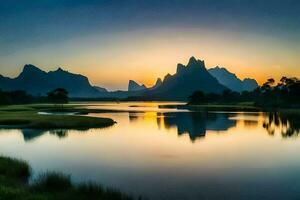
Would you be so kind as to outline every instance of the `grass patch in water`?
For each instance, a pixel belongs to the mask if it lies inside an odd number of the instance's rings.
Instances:
[[[76,129],[97,128],[101,128],[110,126],[115,123],[112,119],[106,118],[93,117],[74,115],[65,115],[61,112],[69,112],[70,109],[77,111],[73,106],[69,106],[54,115],[41,115],[37,113],[39,112],[49,110],[57,109],[57,106],[51,105],[45,104],[47,105],[28,105],[4,106],[0,107],[0,125],[3,128],[19,128],[42,129]]]

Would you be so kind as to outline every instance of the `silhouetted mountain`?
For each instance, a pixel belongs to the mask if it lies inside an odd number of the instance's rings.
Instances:
[[[129,80],[128,89],[129,92],[134,91],[138,91],[146,89],[146,86],[144,85],[140,85],[134,81],[133,80]]]
[[[230,89],[230,90],[239,92],[246,91],[251,91],[258,87],[256,80],[247,78],[248,79],[241,80],[233,73],[229,72],[226,68],[221,68],[217,66],[217,67],[209,69],[208,72],[213,76],[222,84]]]
[[[1,74],[0,77],[0,89],[9,88],[10,87],[11,79],[3,76]]]
[[[155,84],[155,85],[148,89],[152,90],[155,89],[156,89],[162,85],[162,80],[159,78],[158,78]]]
[[[253,79],[245,79],[242,81],[234,74],[229,72],[224,68],[216,67],[208,71],[205,67],[204,61],[198,60],[191,56],[187,65],[179,64],[178,63],[175,75],[167,74],[162,81],[159,77],[154,86],[148,88],[144,85],[140,85],[131,79],[128,85],[128,91],[115,91],[109,92],[104,88],[93,86],[89,83],[88,78],[79,74],[74,74],[59,68],[55,71],[46,72],[30,64],[24,66],[23,70],[17,78],[11,78],[0,76],[0,89],[8,91],[19,90],[23,90],[32,95],[44,95],[48,92],[57,88],[64,88],[69,92],[70,97],[87,98],[131,98],[137,100],[185,100],[195,91],[200,90],[206,93],[221,93],[228,88],[234,91],[252,90],[258,86],[256,81]]]
[[[154,90],[146,91],[144,94],[146,98],[176,100],[185,100],[195,91],[200,90],[206,93],[221,93],[227,88],[219,83],[217,79],[212,76],[206,69],[204,62],[205,61],[197,60],[193,57],[191,57],[186,67],[182,64],[178,64],[176,73],[173,75],[167,74],[164,79],[161,85]]]
[[[243,89],[247,91],[252,91],[258,87],[259,86],[256,80],[254,79],[249,78],[245,78],[243,81]]]
[[[102,87],[96,86],[94,86],[95,89],[102,93],[103,91],[103,93],[107,93],[108,91],[108,90]]]
[[[66,71],[60,68],[55,71],[46,72],[41,70],[33,65],[25,65],[22,71],[19,76],[13,79],[8,78],[1,76],[0,79],[0,88],[4,90],[10,91],[15,90],[23,90],[30,94],[35,95],[44,95],[48,92],[54,89],[59,88],[65,88],[69,93],[71,97],[99,97],[99,91],[93,87],[91,85],[86,77],[78,74],[74,74]]]

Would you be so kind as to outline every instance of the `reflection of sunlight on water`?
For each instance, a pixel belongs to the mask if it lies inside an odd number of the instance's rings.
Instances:
[[[109,102],[105,103],[101,102],[99,103],[95,102],[90,105],[83,104],[84,106],[82,107],[86,107],[90,109],[97,109],[110,110],[127,111],[146,112],[144,111],[153,112],[187,112],[187,110],[178,110],[175,108],[159,108],[160,105],[183,105],[187,103],[185,102],[131,102],[113,103]],[[73,105],[77,105],[79,104],[75,104]]]

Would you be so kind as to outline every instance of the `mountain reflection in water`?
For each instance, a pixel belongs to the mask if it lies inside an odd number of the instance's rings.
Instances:
[[[137,123],[151,119],[153,121],[157,124],[158,129],[164,129],[168,130],[173,128],[177,129],[177,136],[188,135],[192,142],[205,137],[208,131],[214,131],[218,133],[224,133],[229,129],[237,126],[237,122],[242,122],[245,128],[261,126],[265,129],[270,136],[273,136],[277,133],[281,134],[283,138],[288,138],[298,136],[300,132],[300,122],[298,114],[273,112],[267,113],[217,113],[195,112],[169,112],[165,113],[157,112],[146,112],[142,113],[138,112],[130,112],[128,113],[130,125],[134,126]],[[63,129],[61,130],[44,130],[22,129],[21,132],[25,141],[28,142],[32,141],[46,134],[54,135],[61,139],[67,137],[70,130]],[[86,130],[77,130],[81,133],[88,133],[88,129]],[[113,113],[117,115],[119,113]]]
[[[176,113],[157,113],[157,115],[153,115],[158,119],[156,119],[158,127],[162,129],[162,123],[166,129],[177,128],[177,132],[179,136],[185,134],[189,135],[191,141],[195,141],[195,140],[200,138],[205,137],[207,130],[220,131],[225,131],[232,127],[236,126],[236,120],[230,119],[230,115],[225,113],[215,113],[193,112],[180,112]],[[130,121],[134,123],[138,121],[139,119],[142,120],[144,119],[144,115],[139,114],[135,113],[129,113],[129,117]]]
[[[68,132],[69,131],[65,129],[57,130],[49,130],[31,129],[22,129],[21,131],[23,135],[24,140],[28,142],[36,139],[47,133],[54,135],[60,138],[68,137],[67,136]]]

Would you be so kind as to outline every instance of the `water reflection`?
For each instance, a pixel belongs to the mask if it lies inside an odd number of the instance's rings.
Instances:
[[[237,120],[232,119],[228,116],[237,115],[237,114],[216,113],[194,112],[179,112],[177,113],[158,113],[151,116],[156,117],[156,121],[159,128],[171,129],[172,128],[177,128],[177,134],[180,136],[185,134],[189,135],[191,142],[201,138],[205,137],[207,130],[218,131],[225,131],[232,127],[235,127]],[[129,120],[133,123],[138,122],[138,120],[145,120],[152,115],[146,114],[129,113]]]
[[[236,127],[238,122],[241,122],[245,128],[255,128],[259,126],[263,127],[267,131],[269,135],[273,136],[276,132],[280,132],[283,138],[287,138],[292,137],[299,135],[300,131],[300,124],[299,115],[296,113],[280,113],[276,112],[266,113],[216,113],[194,112],[161,113],[152,112],[148,112],[140,114],[133,112],[129,112],[129,119],[131,123],[137,123],[141,120],[145,121],[151,118],[155,118],[158,128],[163,128],[167,129],[176,128],[179,136],[183,135],[188,134],[191,141],[193,142],[198,139],[204,138],[208,131],[224,132],[233,127]]]
[[[147,123],[152,126],[156,126],[156,129],[161,130],[168,130],[175,129],[178,136],[188,135],[191,142],[194,142],[198,139],[204,138],[209,130],[218,133],[227,133],[230,128],[237,127],[239,123],[242,124],[244,128],[248,129],[260,127],[264,128],[271,137],[278,133],[284,138],[288,138],[298,136],[300,132],[300,126],[299,115],[296,113],[280,113],[276,112],[266,113],[217,113],[195,112],[168,112],[166,113],[162,112],[148,111],[143,113],[139,112],[128,112],[130,126],[133,128],[137,126],[144,126],[143,123]],[[20,131],[23,136],[25,142],[29,142],[34,141],[44,135],[49,134],[57,137],[61,139],[68,137],[68,132],[72,130],[63,129],[53,130],[44,130],[22,129]],[[120,125],[120,129],[124,124],[124,118],[120,117],[120,113],[112,113],[110,117],[116,119]],[[84,130],[76,130],[82,133],[89,133],[88,129]],[[122,117],[126,117],[126,115]]]
[[[68,130],[64,129],[56,130],[49,130],[31,129],[22,129],[21,132],[25,141],[28,142],[33,141],[45,134],[49,133],[50,134],[58,137],[59,138],[63,138],[67,137],[68,133]]]
[[[264,114],[266,115],[264,119],[263,126],[267,131],[269,135],[274,136],[278,131],[282,136],[283,138],[287,138],[294,137],[298,136],[300,132],[300,124],[299,115],[296,113],[288,113],[270,112],[272,113],[268,113]]]
[[[34,141],[42,136],[46,134],[49,134],[57,137],[61,139],[65,138],[68,136],[68,132],[71,130],[62,129],[60,130],[49,130],[31,129],[21,129],[20,132],[22,135],[25,142],[30,142]]]

